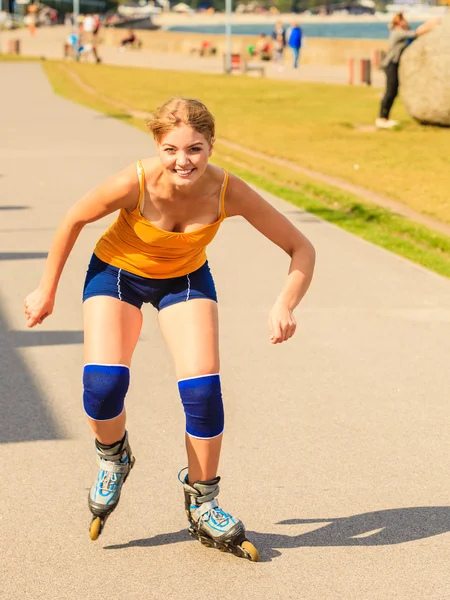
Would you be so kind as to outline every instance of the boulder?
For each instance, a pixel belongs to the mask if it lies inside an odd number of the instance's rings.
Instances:
[[[442,23],[429,32],[419,37],[403,52],[400,62],[399,76],[401,93],[406,108],[411,116],[422,123],[450,126],[450,13],[443,18]]]

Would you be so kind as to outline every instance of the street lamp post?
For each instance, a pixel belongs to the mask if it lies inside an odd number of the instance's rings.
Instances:
[[[80,4],[79,0],[73,0],[73,25],[76,30],[77,26],[77,23],[79,15],[80,9]]]
[[[232,0],[226,0],[225,5],[226,13],[225,30],[226,42],[225,65],[225,69],[227,73],[231,74],[232,70],[231,58],[232,50],[231,26],[232,6]]]

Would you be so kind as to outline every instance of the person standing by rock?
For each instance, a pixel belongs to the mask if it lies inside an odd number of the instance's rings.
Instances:
[[[398,70],[401,55],[408,45],[419,36],[431,31],[434,27],[440,23],[440,19],[433,19],[419,26],[416,30],[412,30],[409,25],[402,12],[398,12],[394,17],[390,26],[391,32],[389,38],[389,47],[386,55],[383,61],[382,66],[386,74],[386,90],[381,103],[379,116],[375,123],[378,128],[383,129],[390,129],[396,126],[399,122],[389,118],[390,112],[398,92],[399,84]]]

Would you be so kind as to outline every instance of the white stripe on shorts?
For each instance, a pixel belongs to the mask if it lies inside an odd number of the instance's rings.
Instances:
[[[187,276],[188,287],[187,292],[186,301],[188,301],[190,296],[190,279],[188,274]]]
[[[119,269],[117,277],[117,285],[119,300],[122,301],[122,297],[121,293],[120,282],[121,273],[122,269]]]

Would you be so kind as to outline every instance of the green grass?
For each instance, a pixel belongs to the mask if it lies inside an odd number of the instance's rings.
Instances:
[[[134,125],[134,120],[126,111],[85,92],[82,88],[75,84],[71,76],[67,73],[65,69],[60,68],[59,63],[54,61],[45,63],[45,70],[49,77],[55,92],[60,95],[68,98],[73,101],[98,111],[106,114],[111,117],[129,121]]]
[[[407,116],[398,98],[392,116],[401,120],[401,128],[396,131],[368,131],[363,127],[372,126],[378,110],[381,90],[370,88],[268,80],[246,77],[235,77],[96,65],[70,64],[70,69],[104,95],[117,100],[137,110],[149,112],[172,95],[183,95],[202,99],[217,117],[218,136],[251,149],[282,158],[312,169],[350,181],[391,197],[420,212],[450,223],[450,129],[420,126]]]
[[[387,210],[363,201],[355,196],[311,179],[301,174],[275,164],[269,160],[256,159],[243,152],[237,152],[218,142],[215,146],[213,162],[230,170],[247,181],[358,236],[419,264],[444,276],[450,277],[450,238],[410,221]],[[46,62],[45,67],[55,91],[59,94],[116,118],[121,119],[144,130],[145,126],[143,121],[132,117],[105,100],[101,100],[81,89],[68,74],[63,71],[57,63]],[[147,71],[141,71],[141,75]]]

